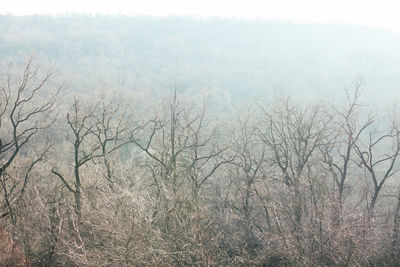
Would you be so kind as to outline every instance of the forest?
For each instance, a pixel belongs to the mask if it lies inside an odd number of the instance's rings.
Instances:
[[[289,266],[400,266],[400,110],[397,104],[400,67],[395,64],[400,55],[396,48],[400,41],[399,34],[360,26],[299,24],[209,19],[204,21],[191,18],[150,18],[70,16],[60,17],[39,16],[17,17],[3,14],[0,18],[0,240],[0,265],[11,266]]]

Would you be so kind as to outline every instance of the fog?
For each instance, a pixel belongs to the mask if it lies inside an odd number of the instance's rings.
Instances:
[[[398,104],[400,97],[400,32],[372,23],[327,22],[312,16],[288,20],[245,17],[179,16],[58,14],[20,16],[0,14],[0,244],[0,264],[37,266],[230,265],[297,266],[399,266],[400,199],[399,184],[400,126]]]
[[[265,96],[277,91],[289,94],[300,92],[308,96],[335,97],[361,80],[368,96],[384,101],[389,97],[394,100],[398,97],[399,69],[396,63],[400,56],[398,49],[400,42],[399,34],[392,32],[369,27],[340,24],[299,24],[275,21],[251,21],[228,19],[209,19],[205,21],[201,19],[174,17],[160,19],[149,17],[137,17],[99,16],[93,17],[76,15],[55,18],[46,16],[17,17],[9,16],[1,16],[0,54],[6,61],[12,61],[22,54],[34,54],[57,68],[62,75],[66,75],[71,82],[69,87],[78,87],[93,88],[93,82],[103,85],[128,88],[132,90],[164,90],[175,84],[183,91],[198,90],[202,88],[217,88],[230,96],[233,100],[246,98]]]

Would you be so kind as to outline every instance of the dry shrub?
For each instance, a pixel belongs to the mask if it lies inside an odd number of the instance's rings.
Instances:
[[[8,266],[33,266],[29,261],[24,254],[24,253],[20,246],[19,246],[13,241],[8,232],[5,226],[1,225],[0,226],[0,261],[1,265]]]

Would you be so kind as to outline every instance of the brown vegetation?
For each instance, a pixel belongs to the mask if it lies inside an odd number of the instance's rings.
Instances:
[[[331,107],[327,104],[301,103],[285,98],[247,107],[236,114],[217,116],[206,101],[194,103],[175,93],[153,110],[146,110],[142,116],[123,101],[104,93],[86,100],[83,96],[75,96],[70,103],[66,96],[62,106],[58,99],[57,90],[52,91],[47,74],[43,80],[29,61],[21,77],[13,80],[10,73],[2,85],[1,111],[0,180],[1,184],[0,207],[1,222],[13,235],[13,242],[4,227],[0,228],[1,248],[0,263],[5,264],[33,264],[39,266],[55,266],[210,265],[323,266],[397,266],[399,253],[400,201],[398,174],[399,138],[400,126],[395,112],[387,121],[369,112],[368,106],[360,105],[360,84],[347,98],[343,107]]]
[[[0,266],[33,266],[29,261],[24,254],[24,253],[20,247],[14,242],[7,231],[5,227],[0,225]]]

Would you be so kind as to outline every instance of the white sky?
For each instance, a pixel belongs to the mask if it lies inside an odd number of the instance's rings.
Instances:
[[[37,14],[64,14],[68,13],[115,14],[135,15],[139,14],[164,16],[169,15],[189,15],[230,17],[263,18],[281,19],[308,22],[339,22],[368,25],[390,29],[400,32],[400,0],[394,0],[274,0],[192,0],[99,0],[95,1],[91,0],[3,0],[0,6],[0,14],[10,13],[18,15]]]

